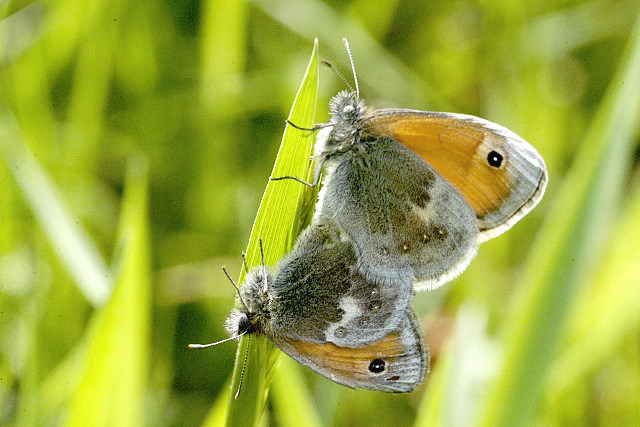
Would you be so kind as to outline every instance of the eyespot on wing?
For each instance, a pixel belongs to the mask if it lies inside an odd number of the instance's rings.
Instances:
[[[409,148],[438,172],[462,195],[472,208],[481,222],[481,230],[496,228],[503,232],[532,209],[541,198],[546,186],[547,176],[544,161],[532,146],[511,131],[494,123],[472,116],[462,114],[427,112],[412,110],[388,109],[378,111],[364,122],[366,131],[373,135],[387,135]],[[500,233],[492,233],[492,237]]]

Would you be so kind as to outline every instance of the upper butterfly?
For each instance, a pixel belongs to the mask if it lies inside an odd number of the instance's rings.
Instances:
[[[479,244],[506,231],[531,210],[542,198],[548,179],[544,161],[533,147],[513,132],[499,125],[470,115],[401,109],[368,109],[359,97],[355,69],[348,43],[343,39],[349,53],[356,85],[356,91],[341,91],[330,102],[331,121],[314,127],[318,132],[314,153],[317,164],[314,185],[318,183],[321,171],[324,167],[323,187],[319,195],[314,222],[337,230],[352,242],[358,259],[357,266],[369,279],[392,283],[404,277],[413,281],[415,290],[432,289],[450,280],[462,272],[476,253]]]

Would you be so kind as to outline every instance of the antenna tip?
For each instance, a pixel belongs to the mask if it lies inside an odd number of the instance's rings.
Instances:
[[[342,39],[348,54],[351,65],[352,70],[355,84],[356,93],[356,97],[359,101],[359,86],[354,63],[353,58],[348,40],[345,38]]]

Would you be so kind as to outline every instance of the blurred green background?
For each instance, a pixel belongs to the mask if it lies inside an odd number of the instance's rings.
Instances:
[[[546,160],[551,182],[541,204],[509,232],[483,245],[465,274],[436,291],[418,294],[414,303],[432,352],[432,373],[420,390],[407,396],[358,391],[339,386],[280,356],[261,423],[269,425],[640,425],[640,181],[637,169],[640,107],[640,1],[628,0],[514,2],[416,1],[229,1],[24,0],[0,2],[0,425],[218,425],[223,422],[237,345],[232,341],[207,350],[187,350],[187,343],[224,339],[222,324],[233,304],[234,291],[219,268],[224,264],[236,278],[256,212],[274,162],[288,114],[318,37],[320,56],[350,75],[342,36],[350,40],[363,97],[373,106],[461,112],[481,116],[510,128],[534,145]],[[326,121],[328,99],[345,85],[330,71],[321,67],[316,122]]]

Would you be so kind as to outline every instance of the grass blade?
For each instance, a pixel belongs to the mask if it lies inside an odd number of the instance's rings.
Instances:
[[[637,243],[640,239],[640,226],[637,221],[640,216],[640,186],[630,198],[629,203],[612,234],[613,238],[602,265],[595,276],[594,281],[574,304],[567,327],[566,346],[553,365],[545,388],[552,406],[558,406],[562,397],[609,360],[615,359],[632,331],[640,326],[640,312],[637,308],[640,304],[640,262],[640,248]]]
[[[621,196],[624,189],[623,180],[633,155],[633,145],[640,118],[640,25],[633,30],[626,55],[587,134],[572,168],[559,191],[550,215],[536,242],[520,287],[523,291],[510,317],[505,324],[509,325],[504,341],[507,351],[502,373],[490,395],[482,421],[482,425],[524,425],[530,422],[541,403],[542,390],[549,373],[549,367],[558,349],[562,330],[577,285],[599,258],[605,233],[618,209]]]
[[[63,199],[52,180],[38,162],[26,143],[16,122],[10,115],[0,113],[0,153],[4,159],[22,195],[48,238],[53,249],[85,298],[95,307],[101,306],[110,295],[112,285],[108,268],[97,247],[89,235],[79,224],[65,206]]]
[[[303,205],[303,197],[312,191],[299,183],[289,180],[268,182],[255,220],[246,254],[249,267],[259,265],[261,258],[258,241],[262,237],[267,265],[272,265],[290,250],[300,230],[303,219],[300,218]],[[248,337],[244,336],[239,343],[230,396],[227,418],[227,425],[256,425],[259,421],[267,398],[268,378],[278,354],[272,344],[263,336],[251,337],[247,364],[240,395],[234,399],[239,382],[247,346]],[[313,140],[313,134],[287,126],[271,177],[286,176],[297,176],[306,179],[310,176],[310,158]],[[316,40],[306,74],[297,95],[289,117],[290,121],[301,127],[312,127],[314,123],[318,77],[318,46]],[[244,276],[244,271],[241,275],[241,282]]]
[[[296,427],[302,425],[310,427],[319,426],[323,425],[320,415],[313,402],[313,398],[307,389],[303,376],[303,367],[291,358],[285,357],[280,360],[278,371],[278,375],[274,377],[271,393],[274,414],[277,414],[279,424],[283,427]]]
[[[96,313],[87,333],[87,346],[88,352],[82,379],[72,398],[67,425],[142,425],[144,420],[144,402],[150,351],[151,282],[147,208],[147,164],[142,161],[135,161],[130,164],[120,226],[119,249],[116,260],[115,288],[111,298],[103,311]]]

